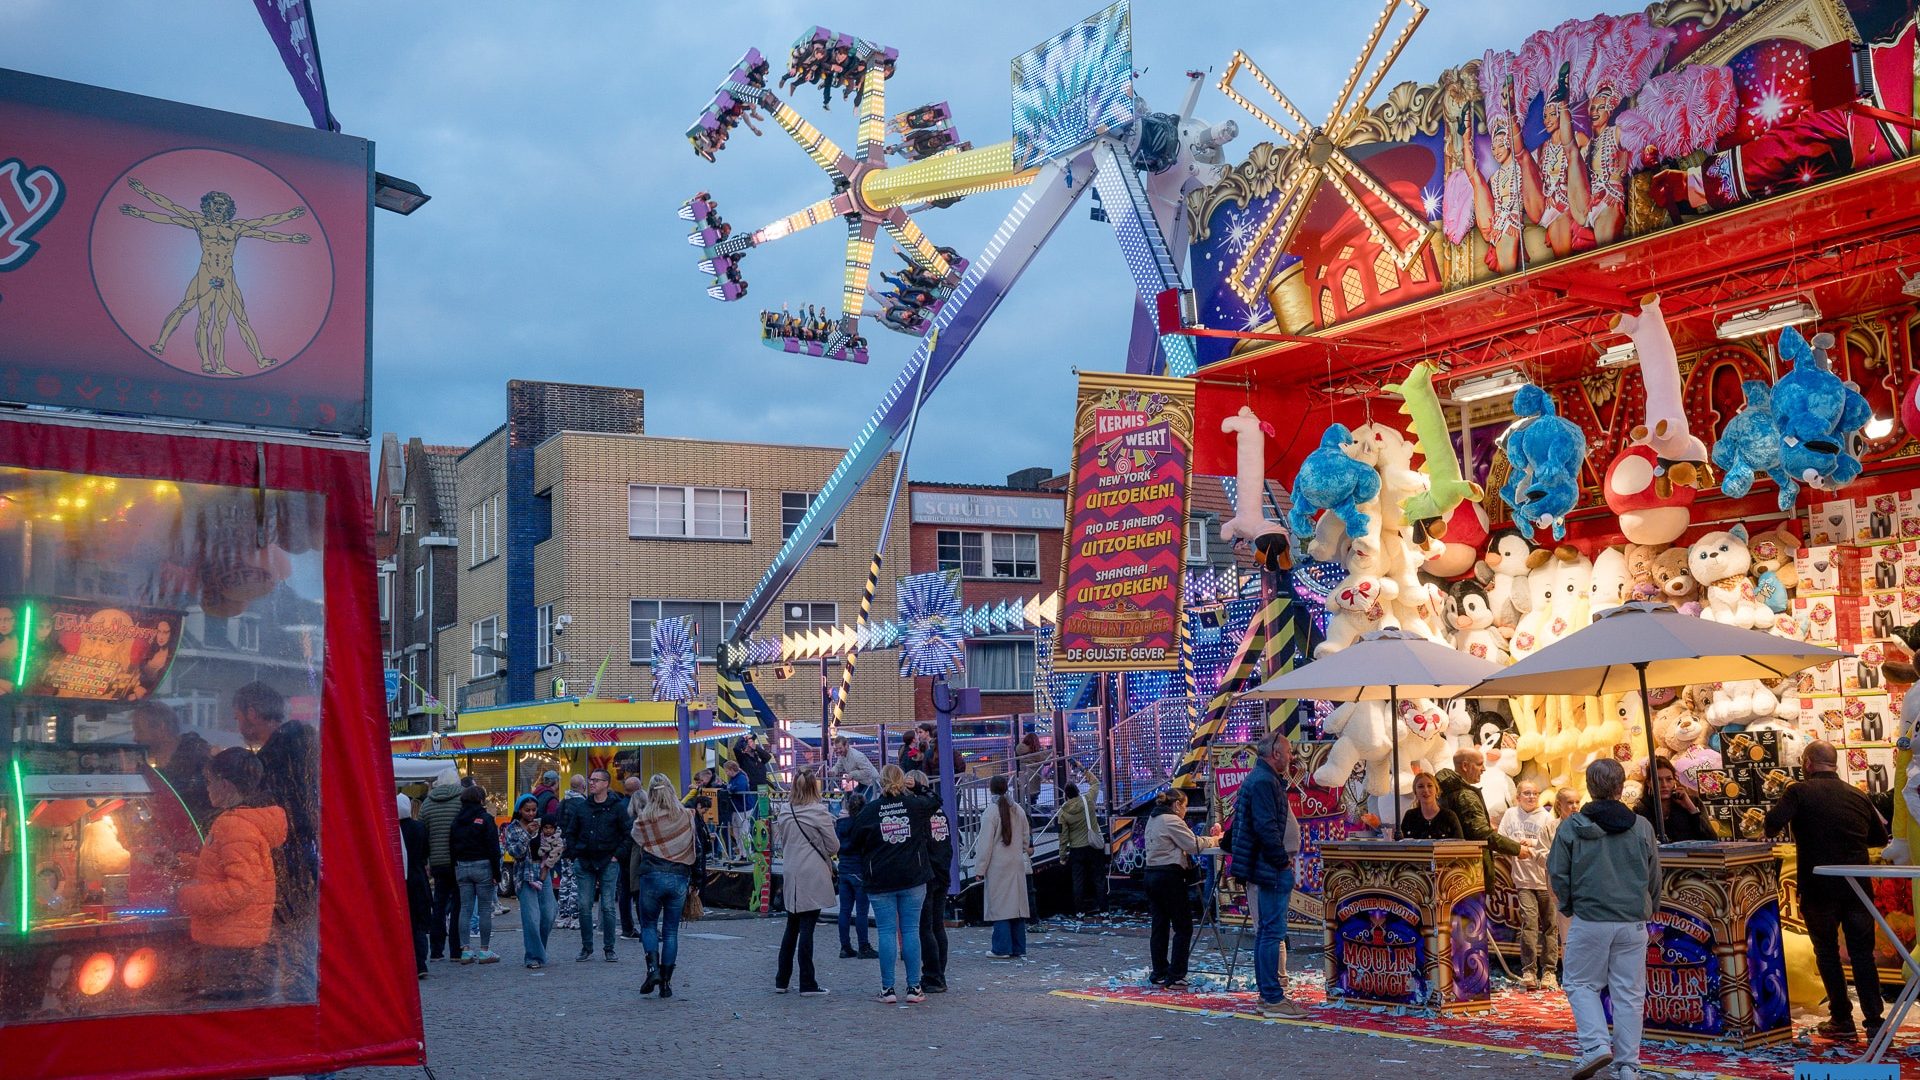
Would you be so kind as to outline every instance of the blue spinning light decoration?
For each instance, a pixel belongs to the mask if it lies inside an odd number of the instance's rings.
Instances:
[[[686,701],[691,699],[697,686],[696,652],[693,637],[692,617],[682,616],[657,620],[652,628],[651,645],[652,700]]]
[[[966,635],[960,591],[959,572],[955,570],[912,575],[897,580],[898,623],[900,627],[901,675],[941,675],[964,666],[964,642]]]
[[[1056,158],[1102,133],[1123,128],[1134,121],[1138,110],[1132,91],[1131,17],[1127,0],[1121,0],[1015,58],[1012,65],[1012,106],[1015,167],[1025,168]]]

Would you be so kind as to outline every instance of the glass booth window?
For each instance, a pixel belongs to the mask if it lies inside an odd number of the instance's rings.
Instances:
[[[324,621],[324,498],[313,494],[0,467],[0,929],[0,1025],[126,1013],[192,1011],[313,1002],[316,990]]]

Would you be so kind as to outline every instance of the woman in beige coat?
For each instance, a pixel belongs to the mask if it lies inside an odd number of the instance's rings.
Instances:
[[[991,778],[990,791],[994,798],[983,813],[973,852],[974,869],[984,880],[983,918],[993,925],[991,955],[995,959],[1022,959],[1026,954],[1026,920],[1030,913],[1026,880],[1031,871],[1030,823],[1026,814],[1008,795],[1008,777],[1002,773]]]
[[[800,994],[807,997],[828,994],[816,981],[813,954],[813,935],[819,912],[836,899],[831,860],[840,847],[831,811],[822,800],[818,775],[808,768],[797,774],[787,808],[775,817],[773,832],[782,857],[783,899],[788,916],[778,956],[775,992],[787,993],[797,950],[799,956]]]

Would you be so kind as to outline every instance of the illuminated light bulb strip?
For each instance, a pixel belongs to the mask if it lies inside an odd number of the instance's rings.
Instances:
[[[1261,301],[1265,282],[1272,276],[1275,265],[1285,253],[1283,243],[1267,243],[1275,229],[1281,222],[1303,214],[1302,190],[1310,177],[1317,178],[1320,174],[1318,170],[1295,166],[1278,187],[1273,204],[1239,260],[1229,273],[1229,285],[1242,300],[1251,305]]]
[[[1329,127],[1353,99],[1353,92],[1365,65],[1378,47],[1392,17],[1403,0],[1389,0],[1371,29],[1368,39],[1350,70],[1346,81],[1329,114]],[[1403,47],[1413,31],[1425,17],[1426,8],[1415,0],[1410,21],[1397,40],[1385,62],[1375,72],[1373,77],[1357,100],[1363,105],[1384,77],[1385,70]]]
[[[755,233],[753,237],[755,245],[786,237],[827,221],[834,220],[840,216],[833,197],[822,200],[771,223]]]
[[[1328,131],[1334,134],[1335,142],[1341,142],[1366,112],[1366,102],[1379,87],[1427,13],[1425,6],[1415,0],[1411,4],[1411,16],[1388,49],[1387,53],[1375,67],[1365,86],[1360,92],[1353,108],[1340,115],[1348,100],[1343,96],[1329,116]],[[1387,23],[1399,1],[1393,0],[1375,26],[1373,34],[1362,54],[1362,62],[1372,54]]]
[[[858,316],[864,304],[874,250],[874,226],[868,219],[849,219],[843,283],[842,312],[848,316]]]
[[[935,199],[955,197],[992,189],[1030,183],[1039,172],[1038,168],[1019,169],[1014,164],[1014,144],[1009,141],[962,152],[940,155],[910,164],[869,172],[863,177],[860,187],[861,200],[874,210],[885,210]]]
[[[1234,77],[1242,67],[1274,100],[1303,131],[1311,129],[1312,124],[1266,76],[1262,70],[1242,51],[1236,50],[1218,85],[1220,92],[1255,118],[1284,138],[1291,145],[1304,145],[1304,136],[1285,127],[1263,109],[1253,104],[1233,86]]]
[[[928,272],[942,276],[951,272],[951,264],[937,249],[916,223],[903,214],[890,216],[883,224],[889,235]]]
[[[772,117],[817,165],[836,180],[845,180],[846,176],[841,164],[848,157],[839,146],[786,103],[781,101],[773,110]]]
[[[876,161],[883,154],[886,133],[885,70],[877,55],[869,57],[862,84],[862,98],[857,129],[857,143],[859,156],[869,161]]]
[[[1141,299],[1146,300],[1181,286],[1180,276],[1152,215],[1151,208],[1138,174],[1111,140],[1101,140],[1093,150],[1096,169],[1094,182]],[[1197,370],[1197,357],[1191,337],[1177,333],[1161,335],[1160,344],[1166,359],[1167,375],[1190,378]]]

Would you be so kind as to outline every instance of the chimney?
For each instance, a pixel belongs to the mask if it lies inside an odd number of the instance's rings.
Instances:
[[[1035,466],[1020,470],[1011,474],[1007,478],[1007,487],[1022,490],[1039,490],[1040,483],[1052,476],[1052,472],[1049,468]]]

